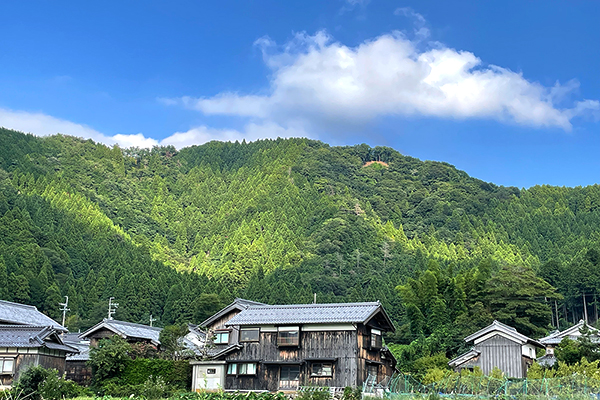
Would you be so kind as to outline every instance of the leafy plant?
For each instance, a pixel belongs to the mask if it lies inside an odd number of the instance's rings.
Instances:
[[[92,367],[94,381],[99,382],[116,376],[124,370],[128,362],[132,360],[129,354],[131,347],[124,339],[117,335],[100,340],[98,347],[93,347],[90,351],[90,358],[89,363]]]

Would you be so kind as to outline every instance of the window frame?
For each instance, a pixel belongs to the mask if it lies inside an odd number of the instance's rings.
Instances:
[[[214,333],[213,344],[218,345],[225,344],[229,344],[231,333],[229,330],[223,330],[221,331],[215,331]],[[227,341],[217,341],[217,338],[221,338],[221,335],[227,335]]]
[[[277,347],[300,347],[300,326],[286,326],[284,327],[278,327],[277,336]],[[284,336],[291,333],[296,333],[295,341],[288,341],[289,337]],[[281,340],[285,338],[287,340]]]
[[[258,327],[253,327],[249,328],[241,328],[240,331],[240,339],[239,341],[244,343],[259,342],[260,340],[260,328]],[[256,339],[250,339],[250,340],[242,338],[244,330],[245,331],[257,332]]]
[[[367,363],[367,377],[370,376],[374,376],[371,374],[371,370],[374,369],[375,369],[375,377],[377,377],[379,373],[379,364]]]
[[[369,346],[370,349],[379,349],[383,348],[382,332],[380,330],[376,329],[371,329],[370,335]]]
[[[300,380],[301,370],[300,365],[281,365],[279,369],[279,374],[278,389],[292,389],[300,385]],[[284,380],[282,379],[283,375],[283,370],[288,368],[288,374],[287,378],[290,378],[289,373],[292,368],[297,369],[297,379],[292,380],[288,379]],[[288,382],[288,386],[282,384],[282,382]],[[294,385],[290,385],[289,383],[295,383]]]
[[[333,364],[332,362],[328,362],[314,361],[316,362],[311,362],[310,377],[333,377]],[[329,372],[328,374],[320,373],[315,373],[315,366],[318,366],[317,365],[321,366],[321,370],[323,371],[325,370],[325,366],[329,366]]]
[[[0,357],[0,375],[14,375],[15,371],[15,358],[13,357]],[[9,370],[5,370],[5,364],[10,361],[11,369]]]
[[[257,363],[253,362],[233,362],[229,364],[228,362],[226,375],[231,376],[256,376],[258,372],[258,367]],[[254,371],[249,373],[248,369],[251,364]],[[245,372],[242,372],[243,369],[245,370]],[[241,367],[245,365],[245,368]],[[234,372],[230,370],[236,370]]]

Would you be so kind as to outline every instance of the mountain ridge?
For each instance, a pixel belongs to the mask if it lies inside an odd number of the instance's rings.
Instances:
[[[108,296],[116,297],[122,306],[119,318],[142,323],[150,314],[161,317],[160,323],[199,322],[217,307],[239,296],[274,304],[311,302],[316,292],[320,302],[381,300],[400,329],[393,341],[406,342],[438,328],[424,324],[417,330],[415,318],[433,319],[435,306],[410,300],[424,287],[428,271],[435,277],[435,291],[446,307],[460,297],[451,321],[440,322],[439,326],[449,326],[479,302],[493,317],[499,312],[489,298],[492,285],[506,268],[525,268],[530,279],[544,279],[558,290],[565,323],[583,314],[581,292],[590,293],[589,304],[595,304],[596,282],[600,282],[599,258],[594,257],[600,238],[600,186],[567,188],[544,185],[527,189],[499,186],[475,178],[447,163],[414,159],[387,147],[334,146],[308,139],[268,139],[249,143],[212,142],[179,150],[171,146],[146,149],[110,147],[87,140],[60,135],[41,138],[0,128],[0,215],[4,232],[0,237],[0,282],[26,287],[22,290],[0,290],[0,298],[34,304],[51,316],[56,316],[58,299],[67,294],[74,303],[70,327],[87,327],[101,317]],[[549,304],[539,309],[545,324],[550,324]],[[449,354],[461,346],[455,341],[441,346]],[[527,322],[523,329],[546,329]],[[575,270],[586,273],[583,280],[572,275]],[[488,282],[476,290],[478,276]],[[521,316],[505,316],[504,322]]]

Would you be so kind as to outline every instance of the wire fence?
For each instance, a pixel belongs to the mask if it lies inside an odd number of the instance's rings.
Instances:
[[[420,394],[425,395],[433,394],[442,396],[487,397],[500,397],[504,396],[516,398],[525,397],[550,397],[560,399],[565,398],[588,397],[600,400],[600,380],[589,378],[583,375],[576,374],[568,377],[561,377],[537,379],[499,379],[487,376],[453,374],[437,382],[429,384],[423,384],[409,375],[403,374],[396,374],[391,379],[385,393],[386,397],[393,400],[400,400],[410,395]]]

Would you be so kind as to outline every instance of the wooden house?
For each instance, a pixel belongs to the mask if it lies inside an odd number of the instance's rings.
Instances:
[[[545,355],[541,357],[537,360],[539,364],[549,367],[553,366],[556,361],[554,350],[560,344],[563,339],[567,338],[574,341],[581,337],[581,331],[583,327],[587,325],[587,329],[589,330],[591,335],[590,339],[596,343],[600,343],[600,339],[599,330],[588,325],[584,320],[580,320],[579,323],[569,328],[562,331],[556,330],[552,332],[546,337],[539,339],[539,342],[545,346],[546,350]]]
[[[237,390],[264,391],[297,390],[299,386],[354,387],[362,385],[368,378],[378,382],[386,381],[394,373],[396,361],[382,342],[382,333],[394,330],[393,324],[379,302],[361,303],[276,305],[266,305],[237,299],[234,303],[222,310],[203,324],[212,334],[212,361],[193,362],[193,390]]]
[[[46,368],[56,368],[61,374],[65,371],[66,355],[78,353],[77,349],[68,345],[63,342],[61,335],[68,331],[55,321],[38,311],[37,307],[4,301],[0,301],[0,390],[11,386],[28,367],[41,365]]]
[[[536,359],[536,349],[545,347],[542,344],[520,333],[514,328],[494,320],[492,324],[465,338],[465,342],[473,342],[474,345],[472,349],[450,361],[449,365],[457,371],[479,367],[485,375],[489,375],[494,368],[499,368],[508,378],[525,378],[527,374],[527,369]]]
[[[111,319],[105,319],[82,333],[79,337],[85,340],[90,340],[90,347],[97,347],[98,343],[101,339],[111,337],[115,335],[119,335],[127,341],[131,343],[135,343],[140,342],[149,344],[158,348],[160,344],[159,339],[159,335],[162,328],[153,327],[146,325]]]

